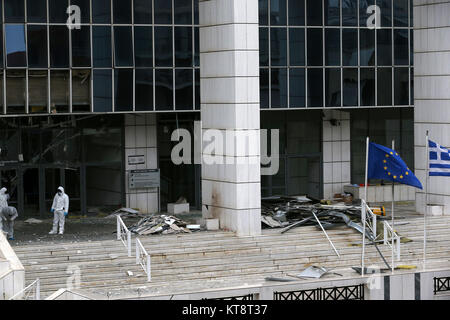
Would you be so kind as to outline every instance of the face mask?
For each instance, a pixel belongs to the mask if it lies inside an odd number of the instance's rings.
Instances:
[[[62,195],[62,194],[59,190],[57,194],[60,196]]]

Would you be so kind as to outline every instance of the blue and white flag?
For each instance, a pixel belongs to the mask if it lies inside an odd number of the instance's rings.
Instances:
[[[450,177],[450,151],[447,149],[442,147],[438,144],[430,140],[429,141],[429,165],[430,163],[429,174],[431,176],[445,176]]]

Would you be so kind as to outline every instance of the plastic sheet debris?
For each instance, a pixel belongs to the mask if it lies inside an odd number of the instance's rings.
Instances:
[[[38,224],[42,223],[42,220],[37,219],[33,218],[31,218],[26,220],[25,219],[24,223],[31,224]]]
[[[146,216],[147,215],[142,214],[137,210],[136,210],[129,208],[122,208],[115,211],[111,214],[105,217],[106,219],[116,218],[116,216],[120,216],[122,219],[131,218],[142,218]]]
[[[152,215],[143,218],[137,223],[129,228],[130,231],[134,233],[139,235],[160,234],[190,233],[191,233],[186,222],[173,216],[161,215]]]
[[[302,278],[309,278],[320,279],[324,274],[328,273],[328,270],[322,267],[312,266],[310,266],[299,274],[298,273],[297,277]]]

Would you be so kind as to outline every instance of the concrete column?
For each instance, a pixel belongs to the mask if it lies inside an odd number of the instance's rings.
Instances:
[[[444,146],[450,147],[450,40],[450,2],[414,0],[414,59],[415,67],[414,71],[415,117],[415,173],[425,186],[426,166],[425,143],[426,130],[430,131],[430,139]],[[444,213],[450,214],[450,185],[448,177],[430,177],[429,200],[430,204],[444,205]],[[418,190],[416,197],[417,212],[425,213],[425,192]]]
[[[235,231],[240,237],[261,234],[260,149],[259,67],[258,0],[200,0],[200,50],[201,72],[201,114],[203,131],[202,198],[203,218],[218,218],[222,229]]]
[[[351,178],[350,155],[350,113],[333,110],[324,110],[325,117],[323,119],[323,197],[326,199],[331,199],[333,195],[344,191],[344,185],[350,184]]]
[[[158,191],[156,188],[144,189],[128,189],[128,177],[131,170],[154,169],[158,169],[157,142],[156,119],[156,114],[127,114],[125,117],[125,160],[124,158],[126,172],[125,181],[125,185],[127,203],[127,207],[138,209],[143,213],[156,213],[158,210]],[[138,164],[129,164],[129,157],[142,156],[144,163]]]

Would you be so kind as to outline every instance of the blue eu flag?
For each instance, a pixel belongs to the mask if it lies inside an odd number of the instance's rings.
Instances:
[[[370,143],[369,148],[368,171],[368,179],[377,179],[388,180],[402,184],[410,185],[423,190],[422,184],[401,158],[398,153],[391,149],[374,143]]]

